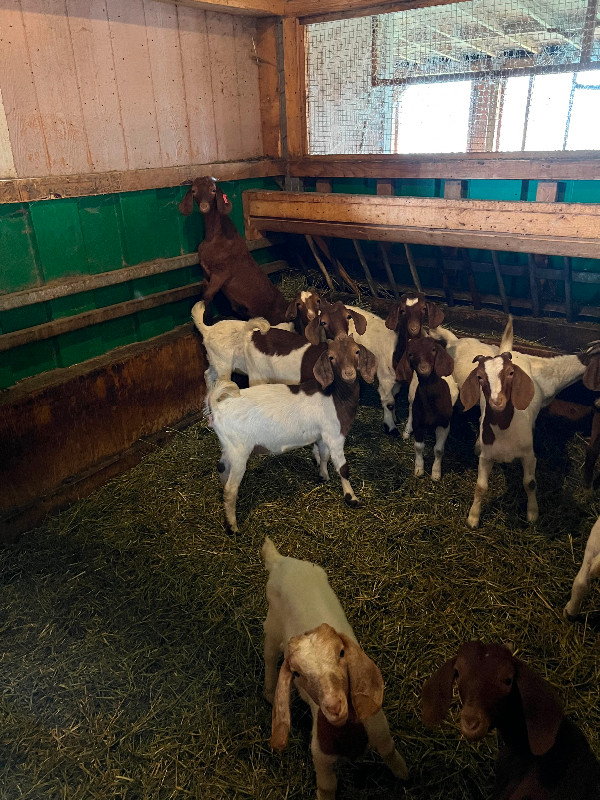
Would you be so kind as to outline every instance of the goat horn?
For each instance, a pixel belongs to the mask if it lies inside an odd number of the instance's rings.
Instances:
[[[585,351],[585,355],[594,355],[600,352],[600,340],[596,340],[589,343]]]

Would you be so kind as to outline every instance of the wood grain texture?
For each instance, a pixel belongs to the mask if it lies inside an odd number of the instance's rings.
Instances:
[[[241,159],[244,148],[242,142],[235,51],[235,40],[232,15],[207,12],[206,16],[209,48],[211,55],[211,76],[214,118],[217,136],[217,151],[218,159]]]
[[[285,18],[283,22],[284,73],[285,79],[287,157],[294,158],[300,157],[306,152],[306,119],[305,86],[304,39],[304,29],[295,18]]]
[[[205,10],[229,13],[235,15],[270,16],[283,16],[285,5],[285,0],[160,0],[161,2],[170,3],[176,3],[178,7],[186,7],[193,8],[197,10]]]
[[[145,23],[147,31],[153,89],[162,165],[169,166],[189,163],[191,158],[188,123],[185,100],[186,96],[184,86],[177,13],[176,7],[152,0],[144,0]]]
[[[66,0],[46,0],[43,8],[45,13],[40,13],[39,0],[21,0],[25,33],[28,45],[36,91],[49,158],[49,174],[69,174],[85,172],[93,167],[88,147],[68,20],[66,12]]]
[[[110,27],[110,33],[119,90],[120,111],[127,151],[129,168],[136,169],[161,165],[161,155],[148,44],[147,31],[145,26],[143,0],[129,0],[126,4],[118,0],[106,0]]]
[[[0,178],[16,177],[16,171],[12,154],[12,146],[10,140],[8,128],[1,91],[0,92]]]
[[[37,176],[49,174],[50,165],[36,89],[26,37],[20,0],[5,0],[0,11],[0,83],[16,172],[17,176]]]
[[[88,146],[93,170],[99,172],[128,169],[128,162],[123,127],[121,123],[118,88],[110,35],[109,23],[104,0],[67,0],[68,18]]]
[[[260,106],[261,101],[260,96],[258,67],[256,51],[256,23],[252,18],[235,16],[233,20],[233,25],[238,97],[242,151],[240,158],[252,158],[261,155],[263,151],[262,140],[261,119],[260,114],[256,113]]]
[[[259,60],[258,65],[261,118],[263,150],[264,155],[276,158],[281,157],[281,110],[277,42],[277,20],[271,18],[263,20],[259,18],[256,22],[256,52]]]

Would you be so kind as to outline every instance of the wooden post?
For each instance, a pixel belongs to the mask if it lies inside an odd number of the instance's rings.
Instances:
[[[572,294],[571,290],[572,286],[572,265],[571,258],[565,255],[564,260],[564,277],[565,299],[566,318],[569,323],[573,322],[574,315],[573,313]]]
[[[300,25],[298,18],[284,17],[283,24],[285,95],[285,117],[286,125],[287,157],[295,158],[302,157],[306,151],[305,79],[304,40],[304,26]]]
[[[328,286],[331,291],[335,291],[335,289],[331,278],[322,260],[319,256],[313,240],[311,235],[305,234],[305,238],[318,265],[320,269],[324,276]]]
[[[412,251],[408,243],[404,244],[405,251],[414,285],[419,293],[423,291],[418,274],[415,262],[412,253]]]
[[[533,316],[540,316],[540,310],[539,293],[538,289],[535,258],[532,254],[528,254],[529,277]]]
[[[491,251],[492,259],[502,304],[503,309],[506,314],[510,313],[509,302],[506,293],[498,257],[497,251]]]
[[[366,279],[372,294],[375,297],[379,297],[369,268],[361,248],[359,241],[353,238],[353,243],[359,259],[364,271]]]
[[[399,290],[394,277],[385,247],[385,245],[381,242],[379,242],[379,249],[387,276],[394,295],[395,299],[398,299],[400,295]]]
[[[274,17],[256,19],[256,29],[255,56],[258,66],[261,119],[263,150],[265,156],[276,158],[281,158],[281,116],[278,67],[277,38],[277,30],[278,22]]]

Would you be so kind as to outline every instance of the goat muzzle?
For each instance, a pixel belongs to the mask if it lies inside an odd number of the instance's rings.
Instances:
[[[207,214],[210,209],[210,205],[209,203],[205,201],[201,201],[199,204],[199,208],[202,213]]]
[[[489,720],[478,710],[471,710],[463,708],[461,715],[461,732],[466,739],[472,741],[476,741],[484,737],[487,733],[489,729]]]

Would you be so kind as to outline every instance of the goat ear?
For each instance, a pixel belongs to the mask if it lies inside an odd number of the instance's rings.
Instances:
[[[377,370],[378,362],[376,356],[369,350],[362,345],[358,344],[359,350],[358,368],[364,380],[369,383],[373,383]]]
[[[226,215],[230,213],[232,209],[232,204],[227,198],[222,191],[218,185],[216,188],[216,201],[217,209],[220,214]]]
[[[435,371],[439,378],[452,375],[454,368],[454,360],[450,354],[440,344],[436,348],[435,367]]]
[[[435,727],[441,724],[448,712],[452,698],[453,685],[455,676],[454,666],[456,660],[453,658],[446,661],[425,683],[422,690],[422,717],[424,724],[428,727]]]
[[[583,383],[585,387],[593,391],[597,391],[600,390],[600,357],[594,356],[586,368],[583,377]]]
[[[519,660],[515,658],[517,688],[521,697],[527,730],[530,748],[534,755],[543,755],[553,746],[563,717],[563,710],[554,690],[549,683],[528,666]]]
[[[388,329],[395,331],[398,325],[401,306],[400,307],[400,303],[396,303],[392,308],[389,313],[385,321],[385,324]]]
[[[287,745],[290,726],[290,699],[292,675],[289,665],[289,659],[285,658],[280,670],[273,703],[272,718],[272,730],[270,742],[273,748],[279,750],[283,750]]]
[[[357,335],[362,335],[366,332],[367,326],[367,321],[365,317],[361,314],[352,310],[347,309],[352,318],[354,322],[355,327]]]
[[[466,379],[460,389],[460,398],[465,411],[467,411],[473,407],[480,399],[480,386],[477,374],[478,368],[475,368]]]
[[[333,369],[329,360],[328,350],[325,350],[317,360],[313,368],[313,373],[316,379],[320,384],[323,389],[330,385],[334,379]]]
[[[295,299],[289,303],[285,313],[285,318],[284,316],[285,321],[290,321],[296,319],[298,311],[296,301]]]
[[[193,192],[191,187],[186,193],[181,201],[179,205],[179,210],[182,215],[188,216],[192,213],[193,209]]]
[[[321,339],[321,334],[320,317],[316,316],[307,324],[304,330],[304,336],[311,344],[315,345],[320,343]]]
[[[412,381],[413,374],[413,370],[409,362],[406,351],[405,351],[395,368],[395,376],[397,381],[409,383]]]
[[[379,712],[382,706],[384,686],[382,675],[378,667],[353,640],[343,634],[338,634],[344,645],[344,657],[346,661],[349,680],[350,694],[353,706],[360,721],[368,718]]]
[[[532,379],[525,371],[515,364],[514,371],[511,394],[511,399],[515,408],[519,410],[525,410],[529,405],[533,398],[535,391],[535,387]]]
[[[436,303],[428,302],[427,305],[427,312],[428,324],[429,328],[436,328],[443,322],[444,318],[444,312]]]

